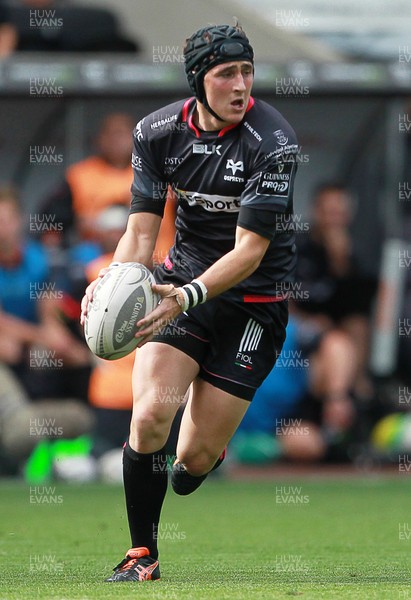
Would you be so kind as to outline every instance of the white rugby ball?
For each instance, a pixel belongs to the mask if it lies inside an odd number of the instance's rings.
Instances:
[[[152,291],[151,287],[155,280],[151,272],[143,264],[128,262],[110,268],[97,285],[93,293],[93,300],[89,305],[84,327],[85,339],[90,349],[96,356],[108,360],[115,360],[130,354],[137,346],[141,338],[134,337],[137,332],[136,323],[143,318],[157,306],[160,297]]]

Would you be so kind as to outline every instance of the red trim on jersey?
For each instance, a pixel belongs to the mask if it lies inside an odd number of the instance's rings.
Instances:
[[[196,99],[192,97],[188,99],[187,99],[184,104],[182,110],[182,118],[183,122],[187,122],[189,127],[193,130],[197,138],[200,138],[200,132],[194,124],[193,121],[192,115],[189,116],[188,114],[192,101]]]
[[[284,296],[279,297],[275,296],[270,296],[250,295],[245,295],[242,300],[246,303],[266,303],[279,302],[284,300],[287,298]]]
[[[194,98],[192,97],[188,99],[187,99],[183,106],[182,111],[182,118],[183,122],[186,122],[187,120],[189,107],[191,102]]]
[[[229,125],[220,130],[219,134],[218,132],[218,137],[221,137],[230,130],[236,127],[242,123],[237,123],[239,124],[235,124]],[[246,111],[247,112],[253,107],[255,102],[254,98],[250,97],[249,100]]]
[[[182,118],[183,122],[187,122],[189,127],[193,130],[197,138],[200,138],[201,136],[200,130],[194,125],[192,115],[188,116],[189,109],[191,102],[196,99],[193,97],[187,99],[183,106],[182,111]],[[229,125],[221,129],[218,134],[218,137],[223,137],[227,132],[241,124],[242,123],[235,124]],[[254,98],[250,96],[248,104],[246,109],[246,113],[254,106],[255,102]]]
[[[234,128],[238,126],[238,124],[231,124],[233,125],[229,125],[220,130],[218,134],[218,137],[222,137],[225,133]]]
[[[192,115],[190,115],[188,119],[188,124],[190,128],[194,131],[197,138],[200,138],[201,136],[200,132],[194,124]]]

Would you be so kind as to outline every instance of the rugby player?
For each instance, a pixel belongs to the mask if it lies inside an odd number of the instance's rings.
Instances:
[[[251,96],[254,72],[254,52],[241,26],[220,25],[203,28],[187,39],[184,50],[186,75],[194,97],[176,102],[140,120],[134,131],[132,202],[127,228],[115,251],[114,262],[136,261],[150,267],[153,250],[164,209],[168,185],[172,187],[178,199],[175,242],[163,264],[153,271],[158,285],[152,287],[163,298],[155,310],[138,322],[140,342],[133,377],[134,406],[129,438],[124,448],[123,461],[125,495],[132,546],[106,582],[154,580],[160,577],[157,543],[159,518],[167,486],[167,462],[163,450],[174,417],[192,383],[191,391],[182,419],[171,482],[175,493],[185,495],[194,491],[223,460],[225,448],[242,419],[255,392],[273,366],[283,344],[288,316],[287,302],[283,290],[290,287],[296,260],[293,231],[284,225],[292,219],[292,197],[296,163],[297,143],[294,131],[277,110]],[[88,286],[82,305],[83,319],[97,281]]]

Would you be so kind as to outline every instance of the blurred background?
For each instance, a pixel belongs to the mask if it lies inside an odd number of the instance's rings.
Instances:
[[[111,363],[91,357],[78,324],[80,300],[86,285],[110,259],[127,221],[131,177],[131,129],[143,116],[189,94],[182,65],[184,40],[195,30],[210,23],[232,23],[235,15],[247,33],[256,53],[254,95],[275,106],[291,123],[299,138],[298,172],[295,189],[295,220],[287,225],[295,229],[300,258],[295,284],[289,290],[291,315],[286,345],[271,375],[260,389],[233,442],[227,469],[272,468],[279,464],[345,465],[357,469],[401,468],[401,456],[411,450],[411,49],[409,38],[411,6],[406,0],[376,1],[277,0],[207,0],[77,0],[0,0],[0,473],[39,482],[52,478],[120,480],[122,443],[127,433],[131,402],[130,376],[133,356]],[[155,258],[163,260],[172,241],[174,205],[170,196]],[[170,443],[170,455],[178,426],[177,421]]]

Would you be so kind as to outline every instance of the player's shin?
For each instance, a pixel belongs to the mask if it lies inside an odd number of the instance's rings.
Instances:
[[[123,474],[126,503],[132,546],[137,547],[148,547],[151,558],[157,558],[158,554],[157,543],[158,526],[161,510],[167,487],[167,463],[165,454],[163,450],[148,454],[144,454],[134,451],[127,442],[124,448],[123,459]]]

